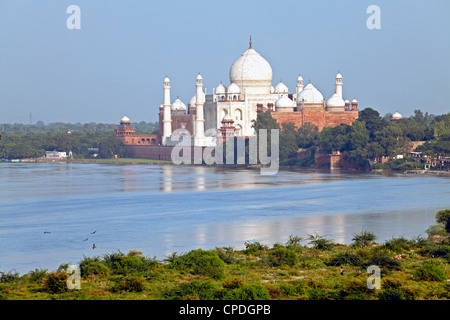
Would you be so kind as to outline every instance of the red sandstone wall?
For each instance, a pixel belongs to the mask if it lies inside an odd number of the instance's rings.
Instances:
[[[317,126],[320,132],[324,127],[329,126],[333,127],[343,123],[349,125],[351,125],[358,117],[358,111],[354,111],[330,112],[324,110],[310,109],[305,108],[302,112],[272,112],[271,114],[274,119],[276,119],[279,124],[291,122],[293,123],[298,127],[302,127],[306,123],[311,123]]]

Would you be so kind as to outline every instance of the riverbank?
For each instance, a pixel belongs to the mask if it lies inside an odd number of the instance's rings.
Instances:
[[[62,263],[58,270],[50,272],[44,269],[36,269],[21,277],[13,271],[0,273],[0,299],[43,300],[57,299],[61,300],[134,299],[159,300],[251,300],[255,299],[274,300],[450,300],[450,242],[446,241],[436,243],[419,237],[410,240],[403,238],[394,238],[383,243],[354,243],[350,245],[337,244],[322,237],[313,237],[306,240],[291,235],[285,244],[276,243],[272,247],[256,242],[246,242],[244,250],[235,250],[231,247],[217,247],[211,250],[193,250],[183,254],[171,253],[162,262],[146,256],[140,251],[132,250],[125,254],[119,251],[96,257],[84,257],[78,264],[80,275],[79,289],[67,289],[67,263]],[[376,265],[378,280],[368,273],[368,267]],[[374,285],[378,283],[380,287],[370,287],[369,282]],[[300,243],[309,241],[308,245]]]

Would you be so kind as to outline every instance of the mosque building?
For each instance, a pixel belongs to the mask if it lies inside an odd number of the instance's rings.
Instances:
[[[272,68],[268,61],[259,54],[252,46],[251,37],[249,47],[231,66],[229,72],[229,85],[220,84],[207,94],[203,84],[203,78],[199,73],[195,79],[196,92],[189,101],[187,105],[178,98],[172,101],[171,94],[171,80],[166,76],[163,83],[163,102],[159,108],[159,137],[140,137],[134,141],[142,141],[134,145],[143,144],[167,146],[172,146],[178,144],[180,135],[188,135],[192,137],[192,146],[213,146],[218,143],[217,136],[212,136],[207,133],[214,130],[223,134],[224,139],[233,136],[240,136],[247,137],[255,135],[253,125],[259,112],[269,111],[279,124],[291,122],[300,127],[307,123],[315,125],[321,130],[327,126],[336,126],[343,123],[350,125],[358,118],[358,103],[355,98],[351,101],[343,99],[343,84],[342,75],[338,72],[335,78],[335,92],[326,101],[322,94],[310,81],[304,87],[304,80],[300,75],[297,79],[295,91],[290,92],[287,86],[281,81],[273,88],[272,81]],[[119,129],[115,131],[125,144],[132,145],[130,135],[124,135],[124,130]],[[121,127],[129,125],[121,122]]]

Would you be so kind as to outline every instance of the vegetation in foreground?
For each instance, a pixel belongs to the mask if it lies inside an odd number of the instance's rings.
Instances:
[[[256,241],[245,242],[245,249],[237,250],[230,247],[217,247],[211,250],[196,249],[183,254],[173,253],[161,261],[144,256],[142,252],[134,250],[125,254],[119,251],[96,257],[84,257],[79,263],[81,275],[81,289],[68,289],[67,282],[69,275],[66,271],[69,264],[63,264],[55,271],[49,272],[45,269],[37,269],[21,276],[14,271],[0,272],[0,299],[39,299],[139,299],[167,300],[171,299],[234,300],[280,299],[287,300],[450,300],[450,243],[448,231],[450,219],[450,210],[440,210],[436,216],[437,224],[427,229],[428,239],[419,236],[412,239],[400,237],[377,244],[375,234],[365,230],[354,235],[352,245],[337,244],[323,236],[311,235],[305,239],[291,235],[285,244],[276,243],[271,247]],[[381,270],[381,289],[369,289],[367,284],[370,275],[366,272],[369,265],[377,265]]]

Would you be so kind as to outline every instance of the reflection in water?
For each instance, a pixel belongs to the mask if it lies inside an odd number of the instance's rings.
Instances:
[[[341,243],[350,243],[353,235],[365,229],[374,232],[381,241],[397,236],[413,237],[423,233],[425,229],[434,222],[434,215],[438,210],[450,207],[449,178],[391,174],[386,175],[308,170],[281,170],[275,176],[261,176],[259,170],[239,169],[227,170],[223,168],[198,166],[152,165],[38,164],[2,164],[0,165],[2,184],[0,191],[0,253],[2,270],[14,268],[20,272],[27,272],[37,267],[55,269],[63,262],[78,262],[83,255],[92,256],[105,254],[119,249],[123,252],[136,248],[150,256],[154,255],[161,259],[172,252],[186,252],[192,249],[224,246],[243,247],[245,242],[255,240],[266,244],[285,243],[291,234],[307,238],[309,234],[320,234]],[[91,243],[81,241],[94,230],[98,233],[89,236],[97,247],[93,252]],[[47,230],[53,233],[44,235]]]

